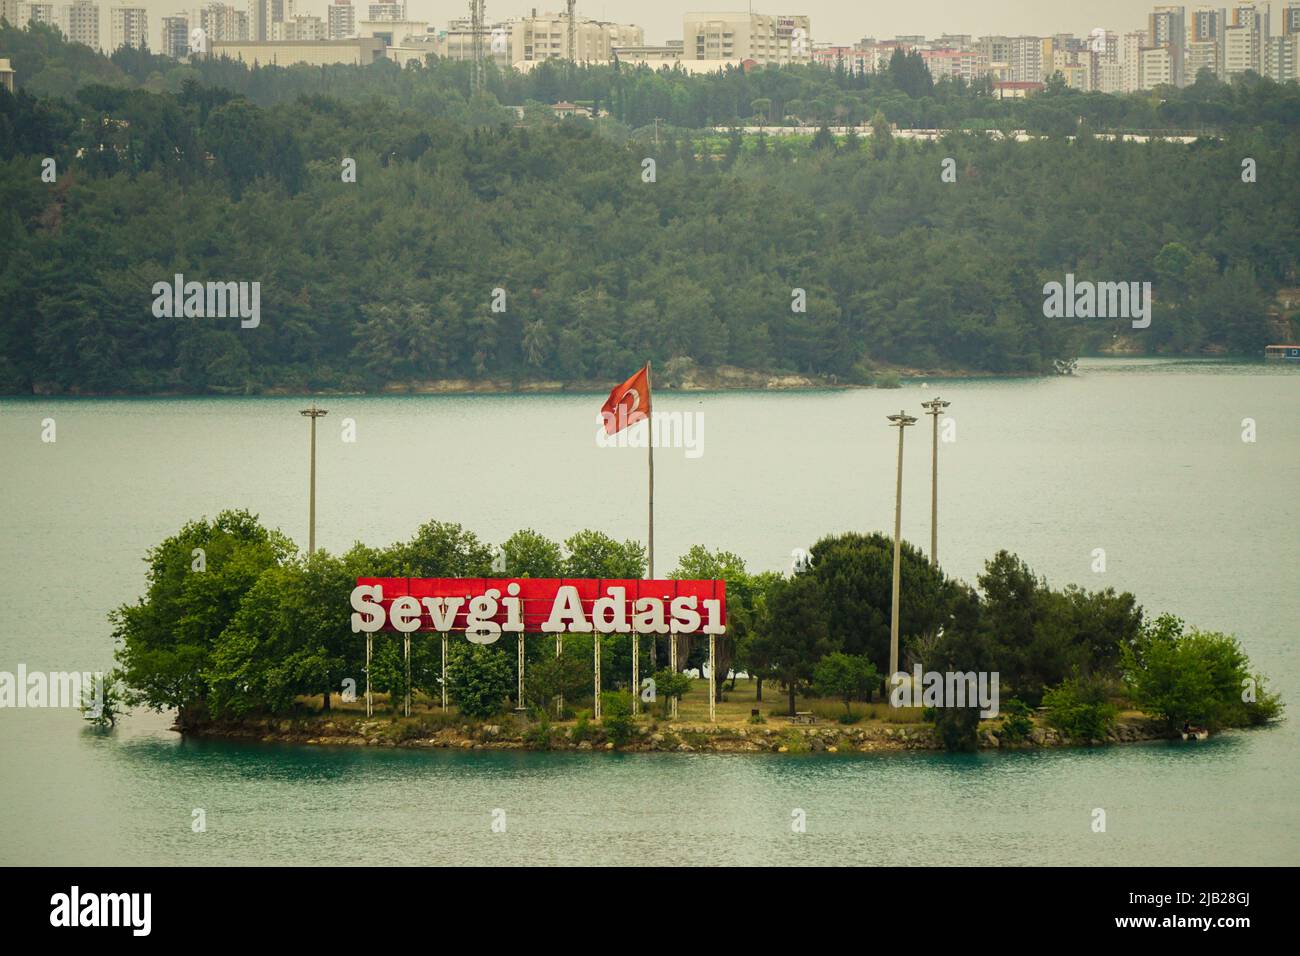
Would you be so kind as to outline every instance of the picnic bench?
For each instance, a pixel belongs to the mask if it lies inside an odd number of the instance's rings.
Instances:
[[[815,724],[818,718],[810,711],[796,712],[794,716],[789,718],[791,723],[802,724]]]

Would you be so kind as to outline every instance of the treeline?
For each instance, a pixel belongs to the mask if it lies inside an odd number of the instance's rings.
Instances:
[[[430,521],[408,540],[380,549],[358,544],[340,557],[320,551],[306,558],[279,532],[266,530],[248,512],[230,511],[189,524],[150,551],[146,595],[112,614],[121,681],[130,703],[177,711],[181,728],[209,719],[295,712],[302,698],[334,694],[365,685],[364,639],[350,630],[349,596],[358,576],[642,578],[645,572],[644,548],[586,529],[560,544],[530,530],[514,533],[498,550],[459,525]],[[948,578],[911,545],[904,542],[900,622],[903,664],[931,671],[998,672],[1001,698],[1021,702],[1006,709],[1011,726],[1041,700],[1069,736],[1102,737],[1121,706],[1135,705],[1175,728],[1187,719],[1211,727],[1264,723],[1281,711],[1234,638],[1186,630],[1169,615],[1148,622],[1131,594],[1051,589],[1019,559],[1002,551],[988,562],[976,589]],[[683,556],[669,577],[725,579],[728,593],[728,633],[718,639],[713,691],[720,699],[729,671],[743,669],[756,678],[759,701],[766,681],[781,686],[793,715],[797,695],[812,689],[850,701],[877,695],[888,666],[892,541],[882,534],[826,536],[812,548],[809,563],[790,574],[751,573],[737,554],[696,545]],[[566,635],[563,656],[549,639],[526,639],[525,699],[516,701],[517,646],[509,638],[484,647],[453,637],[448,681],[451,698],[465,717],[487,718],[518,705],[542,718],[561,696],[571,710],[592,699],[593,636]],[[441,642],[415,637],[409,683],[400,635],[376,634],[369,681],[395,708],[408,691],[441,701]],[[602,691],[631,694],[631,635],[600,635]],[[678,640],[681,671],[705,663],[704,643],[687,636],[642,636],[640,671],[647,675],[669,659],[667,641]],[[949,748],[973,747],[980,712],[977,705],[940,708],[931,716]],[[659,670],[660,694],[681,696],[680,675]]]
[[[1125,335],[1150,353],[1228,352],[1258,355],[1265,343],[1290,334],[1266,314],[1277,288],[1295,282],[1300,135],[1256,133],[1188,146],[1051,138],[1023,144],[958,133],[934,143],[818,136],[810,143],[661,131],[660,143],[624,143],[571,123],[479,129],[377,104],[351,105],[320,95],[264,109],[222,89],[189,84],[177,95],[102,86],[82,87],[73,102],[0,94],[0,390],[7,392],[254,392],[269,388],[371,390],[391,383],[443,379],[613,381],[652,358],[666,386],[698,367],[734,366],[868,384],[882,367],[1030,374]],[[1153,283],[1152,327],[1133,333],[1129,320],[1045,318],[1042,287],[1071,273],[1079,280]],[[187,281],[260,283],[260,325],[242,329],[239,319],[157,314],[154,287],[178,274]],[[1254,160],[1258,182],[1242,182],[1243,156]],[[355,182],[345,180],[347,158],[356,162]],[[957,181],[940,179],[948,157]]]
[[[1081,120],[1093,129],[1226,131],[1300,125],[1300,88],[1247,74],[1225,85],[1206,71],[1187,89],[1168,87],[1126,95],[1082,94],[1068,89],[1056,78],[1041,97],[1001,100],[992,96],[990,82],[934,81],[918,54],[897,54],[879,75],[853,75],[842,67],[798,66],[745,71],[732,68],[710,75],[691,75],[665,68],[546,63],[527,73],[499,70],[488,63],[485,97],[470,97],[470,64],[431,57],[427,63],[407,65],[386,60],[366,66],[263,66],[207,57],[187,64],[146,50],[122,48],[107,58],[81,45],[66,43],[55,27],[36,25],[26,29],[0,28],[0,55],[12,59],[19,85],[36,95],[72,98],[82,85],[102,84],[177,93],[190,81],[226,89],[262,106],[293,102],[301,96],[325,95],[356,103],[379,101],[396,108],[472,124],[494,125],[514,116],[507,108],[569,100],[609,112],[611,125],[641,131],[655,122],[690,129],[737,124],[864,124],[878,112],[900,128],[1023,129],[1039,133],[1074,133]]]

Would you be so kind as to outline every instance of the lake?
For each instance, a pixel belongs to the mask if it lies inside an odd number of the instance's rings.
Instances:
[[[0,863],[317,864],[859,863],[863,864],[1300,864],[1300,742],[1294,718],[1264,730],[1225,733],[1195,747],[1163,743],[1014,753],[823,756],[380,751],[181,741],[165,715],[134,714],[109,735],[87,731],[75,710],[1,709],[0,722]],[[1170,610],[1201,628],[1232,632],[1294,710],[1300,700],[1300,494],[1300,369],[1259,363],[1110,359],[1082,361],[1076,377],[911,382],[896,390],[655,393],[655,409],[703,416],[702,455],[675,447],[655,450],[657,571],[664,575],[693,543],[736,551],[753,570],[789,570],[793,556],[827,532],[892,530],[897,434],[884,417],[939,394],[950,402],[950,441],[940,445],[939,552],[947,572],[970,581],[998,548],[1015,551],[1052,584],[1132,590],[1150,614]],[[244,506],[306,545],[307,401],[280,398],[0,399],[0,594],[10,618],[0,637],[0,670],[102,670],[112,663],[107,611],[143,593],[146,550],[192,518]],[[598,395],[345,397],[319,399],[317,543],[331,551],[406,538],[429,517],[461,522],[493,543],[526,526],[559,540],[587,526],[621,537],[645,537],[645,449],[597,447]],[[930,420],[906,433],[902,535],[929,549]],[[207,832],[191,832],[193,810],[204,810]],[[1091,830],[1096,808],[1106,811],[1106,833]],[[42,442],[43,420],[54,419],[55,442]],[[1255,441],[1243,441],[1243,419],[1253,420]],[[806,816],[806,833],[791,830],[797,810]],[[1097,548],[1105,551],[1105,572],[1093,571]]]

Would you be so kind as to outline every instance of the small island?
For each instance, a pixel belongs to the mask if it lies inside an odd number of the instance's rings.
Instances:
[[[948,576],[909,543],[901,543],[901,678],[885,681],[889,661],[892,539],[880,533],[828,535],[797,556],[789,573],[749,572],[738,555],[697,545],[686,552],[668,578],[726,581],[728,630],[717,638],[714,672],[708,674],[699,641],[682,634],[641,640],[635,669],[628,634],[505,635],[489,644],[431,634],[374,634],[370,653],[349,619],[349,593],[362,577],[640,579],[647,573],[644,546],[583,529],[561,543],[523,529],[495,548],[458,524],[429,521],[408,540],[378,549],[358,543],[343,555],[301,552],[288,537],[244,511],[229,511],[187,524],[149,552],[146,595],[111,614],[119,664],[109,677],[99,723],[111,724],[131,705],[175,713],[182,734],[327,745],[530,750],[824,753],[1076,746],[1198,736],[1274,722],[1284,709],[1233,636],[1195,629],[1171,614],[1149,615],[1129,593],[1052,588],[1016,556],[1001,550],[988,560],[974,587]]]

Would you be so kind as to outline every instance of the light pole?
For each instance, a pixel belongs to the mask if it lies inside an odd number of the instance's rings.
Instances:
[[[318,408],[314,402],[310,409],[301,410],[300,414],[311,418],[310,445],[310,478],[309,501],[309,545],[308,552],[309,556],[314,553],[315,547],[316,478],[316,419],[327,414],[326,410]]]
[[[890,679],[898,672],[901,555],[901,502],[903,449],[905,428],[916,423],[917,419],[900,410],[899,414],[887,416],[892,428],[897,426],[899,435],[897,471],[892,586],[890,653],[889,674]]]
[[[932,450],[932,469],[931,548],[931,562],[938,568],[937,549],[937,450],[938,440],[937,435],[938,417],[951,403],[937,397],[921,404],[927,409],[926,414],[931,415],[933,419]]]

